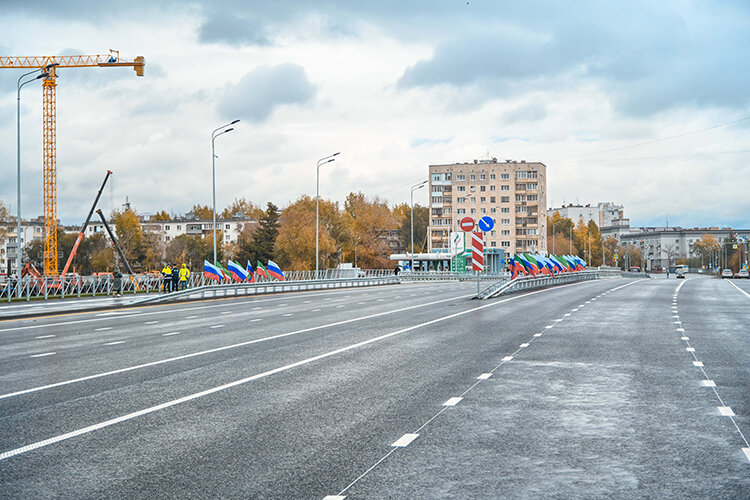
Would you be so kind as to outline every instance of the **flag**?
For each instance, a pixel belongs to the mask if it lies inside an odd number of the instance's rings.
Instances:
[[[222,271],[223,277],[224,278],[230,281],[232,280],[231,275],[229,271],[225,268],[218,262],[214,264]]]
[[[558,272],[564,272],[567,270],[566,269],[554,255],[550,255],[549,258],[553,265],[557,268]]]
[[[284,281],[285,277],[283,272],[277,264],[271,260],[268,260],[267,265],[267,270],[270,275],[275,278],[281,281]]]
[[[209,263],[208,261],[204,260],[204,268],[203,272],[205,277],[218,281],[222,281],[220,280],[223,279],[223,274],[221,270],[215,266]]]
[[[242,282],[246,280],[248,276],[247,272],[238,264],[230,260],[229,259],[227,268],[229,272],[236,282]]]
[[[257,261],[256,272],[256,276],[261,276],[267,279],[268,277],[268,273],[267,273],[265,268],[260,261]]]
[[[255,274],[252,266],[248,259],[247,264],[246,271],[248,275],[249,280],[248,278],[249,283],[254,283],[255,281]]]
[[[519,260],[532,276],[536,277],[539,273],[539,269],[535,265],[530,262],[526,258],[523,254],[516,254],[517,259]]]
[[[517,264],[513,258],[514,257],[510,257],[509,262],[509,268],[512,273],[511,280],[515,279],[518,275],[519,270],[518,272]]]
[[[550,274],[549,270],[543,263],[538,260],[532,254],[526,253],[524,255],[529,262],[533,265],[536,266],[540,273],[546,275]]]

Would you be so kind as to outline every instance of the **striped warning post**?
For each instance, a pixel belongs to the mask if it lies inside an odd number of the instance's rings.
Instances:
[[[472,254],[472,271],[484,271],[483,246],[484,248],[483,239],[483,232],[472,232],[472,240],[471,244]]]

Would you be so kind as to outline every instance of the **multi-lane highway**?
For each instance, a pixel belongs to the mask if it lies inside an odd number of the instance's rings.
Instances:
[[[750,283],[691,276],[686,280],[657,278],[599,280],[483,301],[471,300],[476,284],[431,283],[207,301],[0,321],[0,496],[11,498],[352,498],[656,497],[750,498]]]

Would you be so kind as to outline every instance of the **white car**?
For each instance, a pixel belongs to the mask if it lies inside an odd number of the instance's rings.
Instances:
[[[731,269],[727,268],[722,271],[721,277],[724,278],[731,278],[733,277],[733,273]]]

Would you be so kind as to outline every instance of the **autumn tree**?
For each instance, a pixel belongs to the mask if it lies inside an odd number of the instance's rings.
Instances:
[[[243,237],[244,232],[240,234],[236,251],[236,259],[242,262],[249,260],[254,266],[258,260],[266,262],[270,259],[274,259],[274,249],[280,226],[279,220],[280,216],[277,206],[268,201],[266,210],[260,218],[258,226],[254,231],[250,239]]]
[[[192,206],[191,212],[195,217],[196,219],[203,220],[213,220],[213,209],[207,205],[202,205],[196,204]]]
[[[346,256],[345,260],[353,262],[354,258],[354,240],[358,237],[358,261],[363,267],[376,268],[386,268],[392,266],[389,257],[390,250],[386,237],[388,232],[398,229],[400,223],[393,214],[386,202],[378,197],[366,198],[364,193],[349,193],[344,204],[344,221],[352,236],[341,241]]]
[[[135,269],[141,266],[143,255],[143,232],[137,215],[134,210],[126,209],[121,211],[117,210],[113,211],[111,219],[115,226],[115,235],[121,249],[131,268]],[[124,266],[124,262],[119,264]]]
[[[398,223],[398,233],[400,245],[400,251],[411,252],[411,208],[407,203],[395,206],[392,212],[394,217]],[[426,251],[427,237],[427,229],[429,222],[429,207],[423,207],[418,204],[414,204],[414,211],[413,227],[414,233],[414,251],[417,253]]]
[[[547,247],[549,251],[561,254],[570,253],[571,247],[571,229],[576,226],[572,219],[560,216],[559,212],[555,211],[553,215],[547,217]]]
[[[316,206],[316,199],[305,195],[284,209],[281,224],[276,242],[276,248],[279,259],[278,263],[284,268],[295,270],[315,270],[315,248],[316,226],[315,222]],[[319,253],[321,257],[320,268],[325,269],[329,266],[329,258],[336,254],[339,242],[332,236],[332,232],[337,232],[336,228],[341,227],[341,214],[336,204],[328,200],[321,199],[319,203],[320,220],[319,245]]]
[[[714,235],[706,233],[700,239],[693,244],[693,252],[698,254],[709,261],[714,253],[722,247]]]
[[[3,241],[7,232],[6,227],[11,223],[10,211],[2,201],[0,201],[0,241]]]
[[[168,221],[172,220],[172,217],[165,210],[161,210],[155,214],[151,217],[151,220],[158,221]]]
[[[264,213],[262,209],[252,202],[243,197],[233,201],[229,206],[224,209],[220,215],[221,219],[230,219],[237,215],[244,218],[260,219]]]
[[[186,263],[188,267],[194,271],[202,268],[203,261],[206,260],[210,262],[213,260],[213,242],[212,237],[208,237],[204,238],[199,235],[190,235],[184,234],[176,237],[166,245],[166,258],[169,263],[179,265]],[[223,261],[223,246],[219,244],[223,238],[219,239],[221,232],[217,232],[217,260]]]

